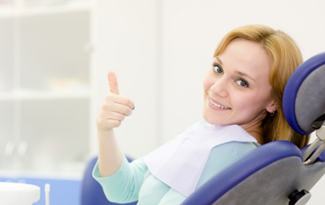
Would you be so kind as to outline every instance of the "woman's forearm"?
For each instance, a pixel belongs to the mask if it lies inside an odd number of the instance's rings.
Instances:
[[[121,165],[123,159],[123,155],[119,148],[113,129],[112,130],[106,131],[102,131],[98,130],[99,151],[98,158],[98,165],[100,173],[103,177],[112,175],[114,172],[118,170]]]

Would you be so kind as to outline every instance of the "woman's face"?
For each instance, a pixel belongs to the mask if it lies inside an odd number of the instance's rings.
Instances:
[[[269,82],[269,76],[271,60],[262,46],[258,43],[242,39],[234,39],[227,47],[224,52],[217,56],[214,60],[212,69],[208,73],[204,81],[204,108],[203,113],[204,117],[209,123],[222,125],[237,124],[244,128],[248,128],[258,125],[265,116],[267,111],[273,113],[276,109],[276,104],[271,95],[272,88]]]

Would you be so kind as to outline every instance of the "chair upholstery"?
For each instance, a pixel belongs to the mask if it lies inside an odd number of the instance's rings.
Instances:
[[[244,205],[256,204],[271,205],[287,205],[289,202],[289,194],[296,190],[310,190],[325,172],[324,153],[319,157],[318,162],[308,166],[304,166],[302,159],[303,152],[293,144],[287,141],[275,141],[264,145],[253,151],[242,160],[226,169],[221,173],[214,177],[184,201],[182,205],[194,205],[198,204],[203,205],[233,205],[237,204]]]

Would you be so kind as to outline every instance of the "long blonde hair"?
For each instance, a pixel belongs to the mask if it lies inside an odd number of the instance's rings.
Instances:
[[[233,29],[233,30],[226,34],[215,51],[214,56],[220,55],[233,40],[239,38],[256,42],[261,44],[271,59],[272,63],[269,81],[272,87],[272,93],[277,102],[277,111],[274,113],[268,113],[262,123],[263,134],[262,132],[263,143],[265,143],[276,140],[287,140],[292,142],[301,147],[307,144],[309,140],[307,136],[303,136],[295,132],[288,124],[284,116],[282,105],[283,92],[288,79],[295,70],[302,62],[302,56],[300,50],[292,38],[285,33],[279,30],[275,30],[267,26],[261,25],[248,25]]]

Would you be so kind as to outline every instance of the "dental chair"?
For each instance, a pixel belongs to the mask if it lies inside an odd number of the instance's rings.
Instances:
[[[309,59],[299,66],[295,72],[290,78],[285,88],[283,100],[283,107],[286,118],[291,127],[297,132],[304,135],[310,135],[314,130],[317,138],[310,146],[301,150],[291,142],[285,141],[274,141],[261,146],[247,155],[241,160],[214,177],[201,187],[184,201],[182,205],[276,205],[302,205],[307,203],[311,196],[309,192],[325,172],[325,130],[325,53],[322,53]]]
[[[230,166],[203,185],[185,200],[182,205],[284,205],[305,205],[311,197],[310,190],[325,173],[325,129],[325,53],[322,53],[309,59],[299,66],[288,82],[284,92],[283,103],[283,107],[286,118],[291,127],[297,132],[304,135],[309,135],[313,132],[316,136],[316,140],[307,147],[300,149],[292,143],[287,141],[274,141],[259,147],[250,153],[238,162]],[[89,163],[84,176],[82,185],[81,202],[82,205],[112,205],[113,203],[108,203],[98,183],[91,177],[91,171],[96,159],[94,159]],[[95,200],[100,198],[102,201]]]

